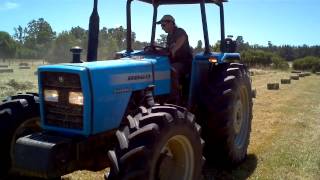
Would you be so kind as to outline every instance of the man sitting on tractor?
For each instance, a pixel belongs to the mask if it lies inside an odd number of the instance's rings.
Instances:
[[[175,19],[170,15],[164,15],[161,20],[156,23],[161,25],[162,29],[167,33],[168,33],[167,38],[167,47],[169,51],[170,57],[171,67],[172,87],[172,91],[171,95],[175,100],[180,101],[180,96],[179,89],[180,81],[185,75],[190,74],[191,70],[191,66],[193,57],[192,54],[188,39],[188,36],[184,29],[177,27],[175,23]]]

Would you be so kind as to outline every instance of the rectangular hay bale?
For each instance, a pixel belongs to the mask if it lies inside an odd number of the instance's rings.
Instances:
[[[0,73],[13,73],[13,69],[0,69]]]
[[[281,79],[281,84],[290,84],[291,83],[291,79]]]
[[[19,67],[19,69],[30,69],[32,67],[26,66],[23,66]]]
[[[27,63],[19,63],[19,66],[29,66],[29,64]]]
[[[299,80],[299,76],[295,75],[297,76],[291,76],[290,78],[293,80]]]
[[[267,89],[270,90],[279,90],[279,83],[268,83],[267,85]]]

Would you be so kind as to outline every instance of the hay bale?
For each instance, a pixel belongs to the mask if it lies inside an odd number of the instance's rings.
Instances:
[[[19,69],[30,69],[32,67],[26,66],[20,66]]]
[[[267,85],[267,89],[270,90],[279,90],[279,83],[268,83]]]
[[[294,70],[292,71],[290,72],[292,73],[301,73],[301,71]]]
[[[305,73],[299,73],[298,76],[301,77],[305,77]]]
[[[0,73],[13,73],[13,69],[0,69]]]
[[[291,84],[291,79],[281,79],[281,84]]]
[[[257,90],[255,88],[253,89],[252,90],[252,97],[255,98],[256,98],[257,94]]]
[[[291,78],[289,79],[295,80],[299,80],[299,76],[298,75],[294,75],[289,77]]]
[[[0,65],[0,68],[8,68],[8,65]]]
[[[320,75],[320,72],[316,72],[316,75]]]
[[[19,66],[29,66],[29,64],[27,63],[19,63]]]
[[[309,72],[305,72],[305,74],[304,72],[305,76],[310,76],[312,74]]]

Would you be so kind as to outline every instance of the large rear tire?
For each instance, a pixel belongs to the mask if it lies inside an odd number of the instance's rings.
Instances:
[[[195,123],[194,116],[183,108],[172,105],[167,105],[163,106],[155,106],[149,109],[142,107],[140,112],[128,117],[129,125],[120,130],[116,133],[118,141],[118,145],[115,150],[109,152],[108,154],[113,166],[110,169],[110,173],[106,174],[107,179],[122,179],[171,180],[196,180],[201,178],[201,171],[204,160],[202,156],[202,148],[204,143],[200,137],[200,126]]]
[[[199,115],[204,121],[202,121],[203,131],[202,137],[205,139],[206,143],[204,150],[205,157],[209,163],[217,163],[229,166],[237,165],[245,159],[250,138],[252,115],[252,96],[251,83],[249,73],[244,65],[236,63],[227,64],[227,63],[212,70],[206,89],[202,96],[202,103],[203,101]]]
[[[0,179],[6,179],[8,176],[12,167],[14,155],[14,151],[15,141],[20,137],[31,133],[40,130],[39,121],[39,106],[38,95],[34,93],[28,93],[26,94],[20,94],[13,96],[9,97],[4,101],[0,105],[0,140],[1,144],[0,153]]]

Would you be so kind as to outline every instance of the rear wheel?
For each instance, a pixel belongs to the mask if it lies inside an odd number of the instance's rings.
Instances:
[[[206,142],[204,153],[208,161],[208,162],[221,163],[225,165],[235,165],[243,161],[246,156],[250,137],[252,114],[252,99],[250,78],[248,72],[243,65],[234,63],[221,65],[214,70],[211,75],[212,79],[209,80],[207,90],[202,97],[202,102],[203,102],[199,116],[206,120],[202,122],[204,127],[203,132],[203,137]]]
[[[0,179],[5,179],[9,173],[13,163],[15,142],[19,137],[26,135],[39,130],[40,129],[39,122],[39,108],[38,95],[31,93],[26,94],[21,94],[9,97],[4,101],[0,104],[0,122],[1,120],[0,129],[0,140],[1,144],[0,155]]]
[[[108,179],[144,179],[151,180],[158,179],[162,180],[179,179],[187,180],[200,179],[202,166],[204,160],[202,156],[202,150],[203,142],[200,137],[200,126],[196,124],[193,115],[184,109],[176,106],[167,105],[165,106],[155,106],[149,109],[142,108],[142,111],[132,116],[128,116],[129,125],[120,130],[116,133],[119,144],[116,149],[108,153],[110,159],[113,165],[111,168],[110,173],[106,175]]]

